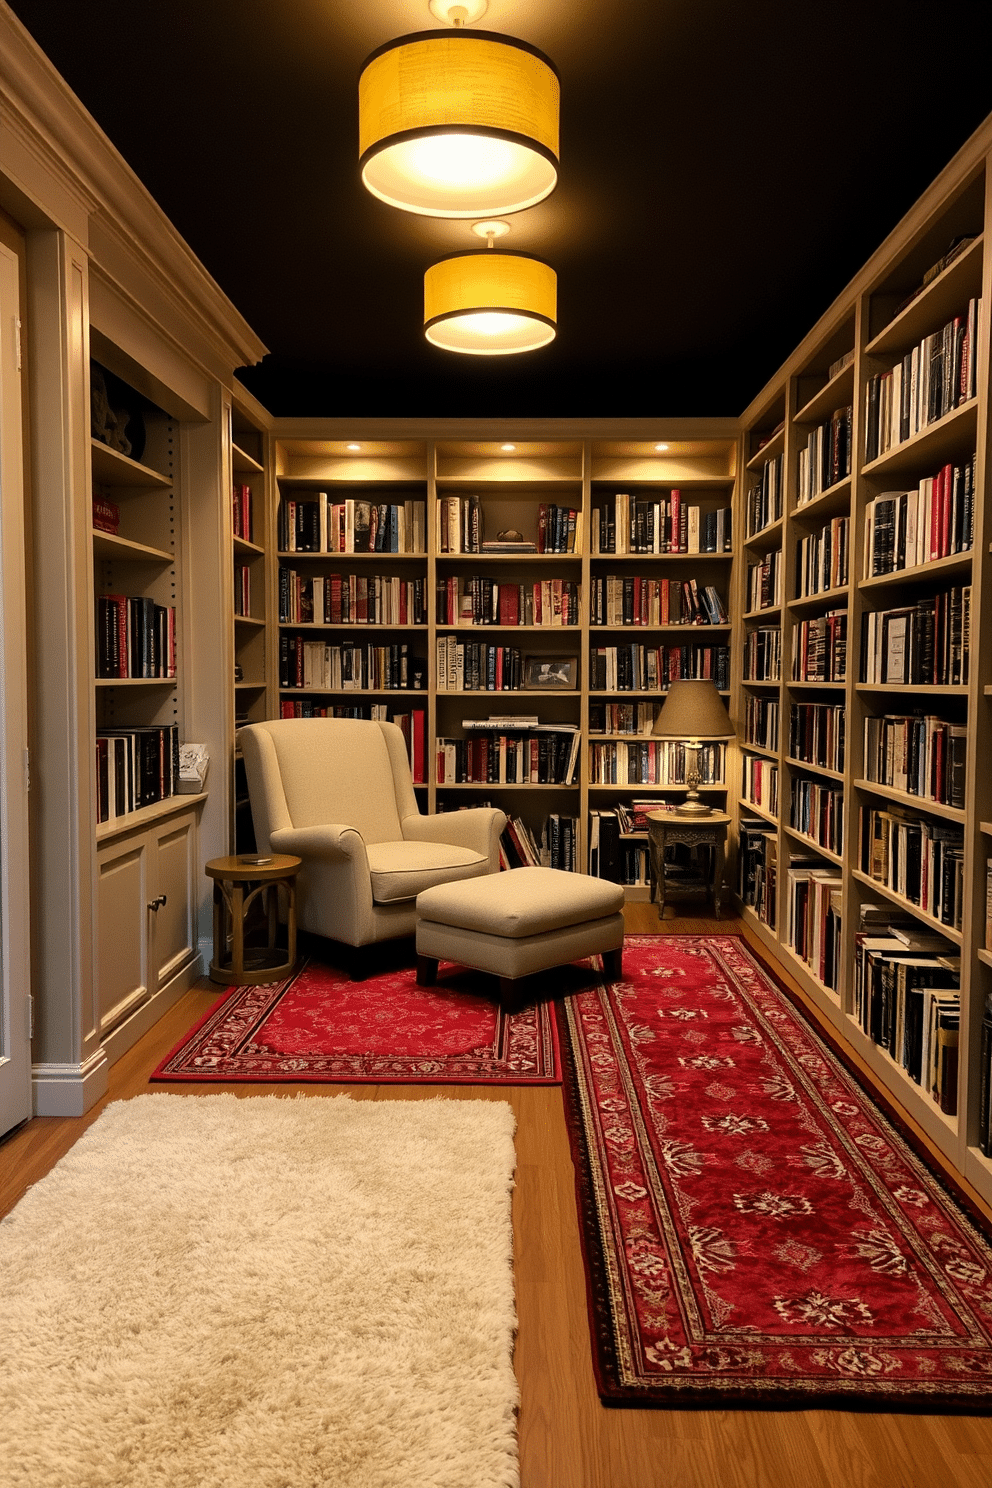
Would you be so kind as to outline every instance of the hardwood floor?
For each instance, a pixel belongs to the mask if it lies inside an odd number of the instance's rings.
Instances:
[[[25,1190],[57,1162],[110,1100],[128,1099],[154,1088],[198,1099],[227,1088],[242,1098],[262,1094],[323,1098],[344,1093],[354,1099],[403,1100],[432,1098],[509,1100],[516,1114],[518,1163],[514,1215],[519,1330],[515,1358],[522,1399],[519,1424],[522,1488],[799,1488],[914,1488],[931,1481],[945,1488],[987,1488],[992,1481],[992,1418],[892,1415],[835,1411],[794,1411],[607,1409],[600,1404],[594,1385],[572,1168],[559,1088],[313,1085],[148,1085],[149,1072],[221,992],[204,980],[111,1069],[109,1095],[82,1119],[33,1119],[0,1146],[0,1214],[8,1212]],[[628,930],[635,933],[745,933],[747,928],[736,918],[670,918],[659,924],[654,906],[633,903],[626,908]]]

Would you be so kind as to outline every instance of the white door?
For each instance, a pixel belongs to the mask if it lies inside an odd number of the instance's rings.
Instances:
[[[31,1115],[29,934],[26,661],[25,651],[26,629],[24,563],[23,482],[18,258],[0,241],[0,679],[0,954],[0,1135]]]

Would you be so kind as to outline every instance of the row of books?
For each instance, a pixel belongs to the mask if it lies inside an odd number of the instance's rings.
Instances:
[[[945,464],[935,476],[922,479],[916,489],[881,493],[867,503],[864,577],[870,578],[921,565],[971,549],[973,542],[975,479],[975,454],[962,465]]]
[[[793,703],[790,707],[789,756],[808,764],[840,772],[844,769],[846,723],[846,709],[841,705]]]
[[[933,919],[959,930],[962,924],[964,869],[963,829],[956,824],[913,818],[894,809],[879,809],[863,805],[860,810],[860,836],[859,857],[861,872],[907,900]]]
[[[659,710],[658,705],[650,702],[590,703],[588,709],[588,729],[590,734],[628,734],[645,736],[651,734]]]
[[[176,610],[174,606],[161,606],[149,597],[108,594],[96,597],[96,655],[97,677],[103,679],[166,679],[176,677]]]
[[[987,1156],[992,1156],[992,993],[986,994],[980,1034],[979,1073],[979,1144],[981,1152]]]
[[[776,752],[779,745],[779,721],[780,713],[778,700],[749,693],[744,693],[742,699],[742,735],[744,742]]]
[[[461,642],[453,635],[438,637],[436,644],[437,692],[490,691],[519,690],[524,686],[524,654],[517,648],[481,642]]]
[[[376,646],[370,642],[354,642],[331,645],[316,641],[308,641],[298,635],[280,635],[279,661],[280,687],[285,689],[330,690],[423,690],[426,685],[426,664],[422,659],[411,655],[407,642]]]
[[[678,488],[640,498],[627,493],[617,493],[611,502],[594,509],[592,535],[592,556],[613,554],[720,553],[732,551],[731,509],[727,507],[703,509],[699,504],[688,502]]]
[[[334,502],[326,491],[310,496],[285,497],[280,504],[277,521],[277,540],[280,553],[335,553],[348,554],[377,552],[423,554],[426,550],[426,503],[401,497],[373,502],[363,498],[348,497]]]
[[[963,809],[965,802],[965,773],[967,746],[967,728],[932,715],[885,715],[866,717],[864,728],[864,779],[941,804]]]
[[[966,585],[939,592],[910,606],[868,612],[862,617],[862,681],[875,684],[964,686],[968,683],[971,586]]]
[[[779,794],[779,770],[777,764],[762,757],[743,753],[742,758],[742,776],[741,793],[745,801],[777,817]]]
[[[960,956],[938,936],[926,935],[920,928],[881,924],[860,930],[855,937],[854,982],[854,1014],[864,1032],[903,1069],[910,1079],[927,1091],[947,1115],[956,1115],[960,1002]]]
[[[773,549],[757,562],[748,564],[746,572],[744,604],[746,613],[778,606],[782,603],[783,591],[783,567],[781,550]]]
[[[176,793],[179,774],[179,725],[162,725],[123,729],[102,728],[97,730],[95,748],[97,824],[119,819],[132,812],[170,797]]]
[[[820,983],[830,989],[838,988],[842,951],[842,880],[836,870],[825,868],[821,860],[792,855],[785,877],[786,943],[809,968]]]
[[[847,672],[847,613],[836,609],[823,615],[792,624],[792,676],[794,681],[821,682],[844,682]]]
[[[781,626],[748,628],[745,633],[743,647],[743,676],[746,681],[778,682],[781,677],[782,645]]]
[[[975,352],[980,299],[971,298],[966,310],[912,348],[888,371],[869,377],[865,392],[865,457],[866,463],[886,453],[975,396],[977,387],[977,359]]]
[[[662,802],[641,803],[642,810],[637,817],[623,807],[589,810],[589,872],[592,876],[627,885],[647,885],[650,881],[650,866],[644,809],[658,809]],[[638,840],[630,840],[630,833],[640,833]]]
[[[850,475],[852,466],[852,432],[853,408],[849,405],[834,411],[829,421],[813,429],[808,436],[806,445],[799,447],[797,469],[797,504],[801,506],[813,500],[825,491]]]
[[[250,542],[254,542],[252,490],[250,484],[235,482],[233,486],[232,499],[232,520],[234,537]]]
[[[479,554],[487,552],[500,554],[531,553],[564,554],[582,550],[582,516],[580,508],[540,502],[536,510],[536,538],[497,536],[487,539],[485,529],[485,509],[481,496],[474,493],[463,496],[448,495],[437,497],[435,511],[438,552],[449,554]]]
[[[466,626],[473,625],[572,627],[579,624],[580,588],[575,580],[556,578],[521,584],[501,582],[484,575],[439,578],[436,587],[436,615],[438,624]]]
[[[792,780],[790,826],[820,846],[837,855],[843,852],[843,792],[839,787],[804,778]]]
[[[742,817],[739,826],[738,875],[738,889],[742,902],[751,908],[761,922],[773,928],[776,924],[777,902],[777,840],[775,831],[764,821]]]
[[[532,866],[552,867],[565,871],[577,871],[578,837],[578,822],[576,818],[558,813],[550,813],[544,823],[538,840],[526,822],[518,816],[508,815],[507,823],[500,840],[500,867],[504,869]]]
[[[715,586],[700,583],[694,578],[683,580],[655,579],[632,575],[593,576],[591,583],[590,623],[594,625],[617,626],[637,626],[727,624],[729,619],[725,603]]]
[[[591,784],[685,785],[688,749],[683,742],[658,739],[644,739],[634,742],[589,742],[589,779]],[[707,744],[697,751],[699,775],[703,784],[723,784],[726,777],[726,745],[722,743]]]
[[[251,617],[251,576],[250,565],[235,563],[234,568],[234,612],[237,617]]]
[[[849,520],[847,516],[839,516],[796,543],[796,573],[797,597],[807,597],[845,586],[848,582],[849,564]]]
[[[465,738],[437,738],[435,742],[436,784],[573,785],[576,781],[581,736],[577,728],[548,728],[540,732],[500,731],[487,732]]]
[[[728,646],[689,645],[652,647],[639,644],[594,648],[590,655],[589,691],[664,691],[672,681],[683,679],[712,679],[720,691],[728,691],[730,680],[730,651]]]
[[[746,513],[745,530],[749,537],[755,536],[781,518],[783,511],[783,455],[764,461],[759,479],[748,491],[746,499]]]
[[[280,566],[278,582],[279,622],[297,624],[427,624],[426,583],[424,578],[405,579],[395,575],[338,574],[306,576],[294,569]]]

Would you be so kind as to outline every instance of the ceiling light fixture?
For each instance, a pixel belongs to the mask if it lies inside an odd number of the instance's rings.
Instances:
[[[507,223],[488,221],[473,224],[473,231],[487,239],[488,248],[461,253],[428,267],[424,282],[424,327],[427,340],[443,349],[471,355],[506,355],[539,349],[556,338],[557,278],[554,269],[530,255],[494,249],[494,240],[510,230]]]
[[[432,217],[461,218],[520,211],[544,199],[557,185],[560,87],[556,68],[541,52],[518,40],[492,32],[466,32],[463,25],[484,13],[487,0],[429,0],[432,14],[451,23],[452,29],[414,33],[383,45],[366,58],[359,81],[359,163],[364,184],[377,198],[403,210]]]

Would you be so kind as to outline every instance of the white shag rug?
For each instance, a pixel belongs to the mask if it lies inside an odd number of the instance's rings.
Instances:
[[[507,1488],[518,1483],[512,1342],[515,1324],[510,1203],[514,1162],[512,1109],[504,1102],[441,1099],[406,1101],[152,1094],[110,1105],[64,1159],[28,1193],[0,1226],[0,1483],[23,1488]]]

